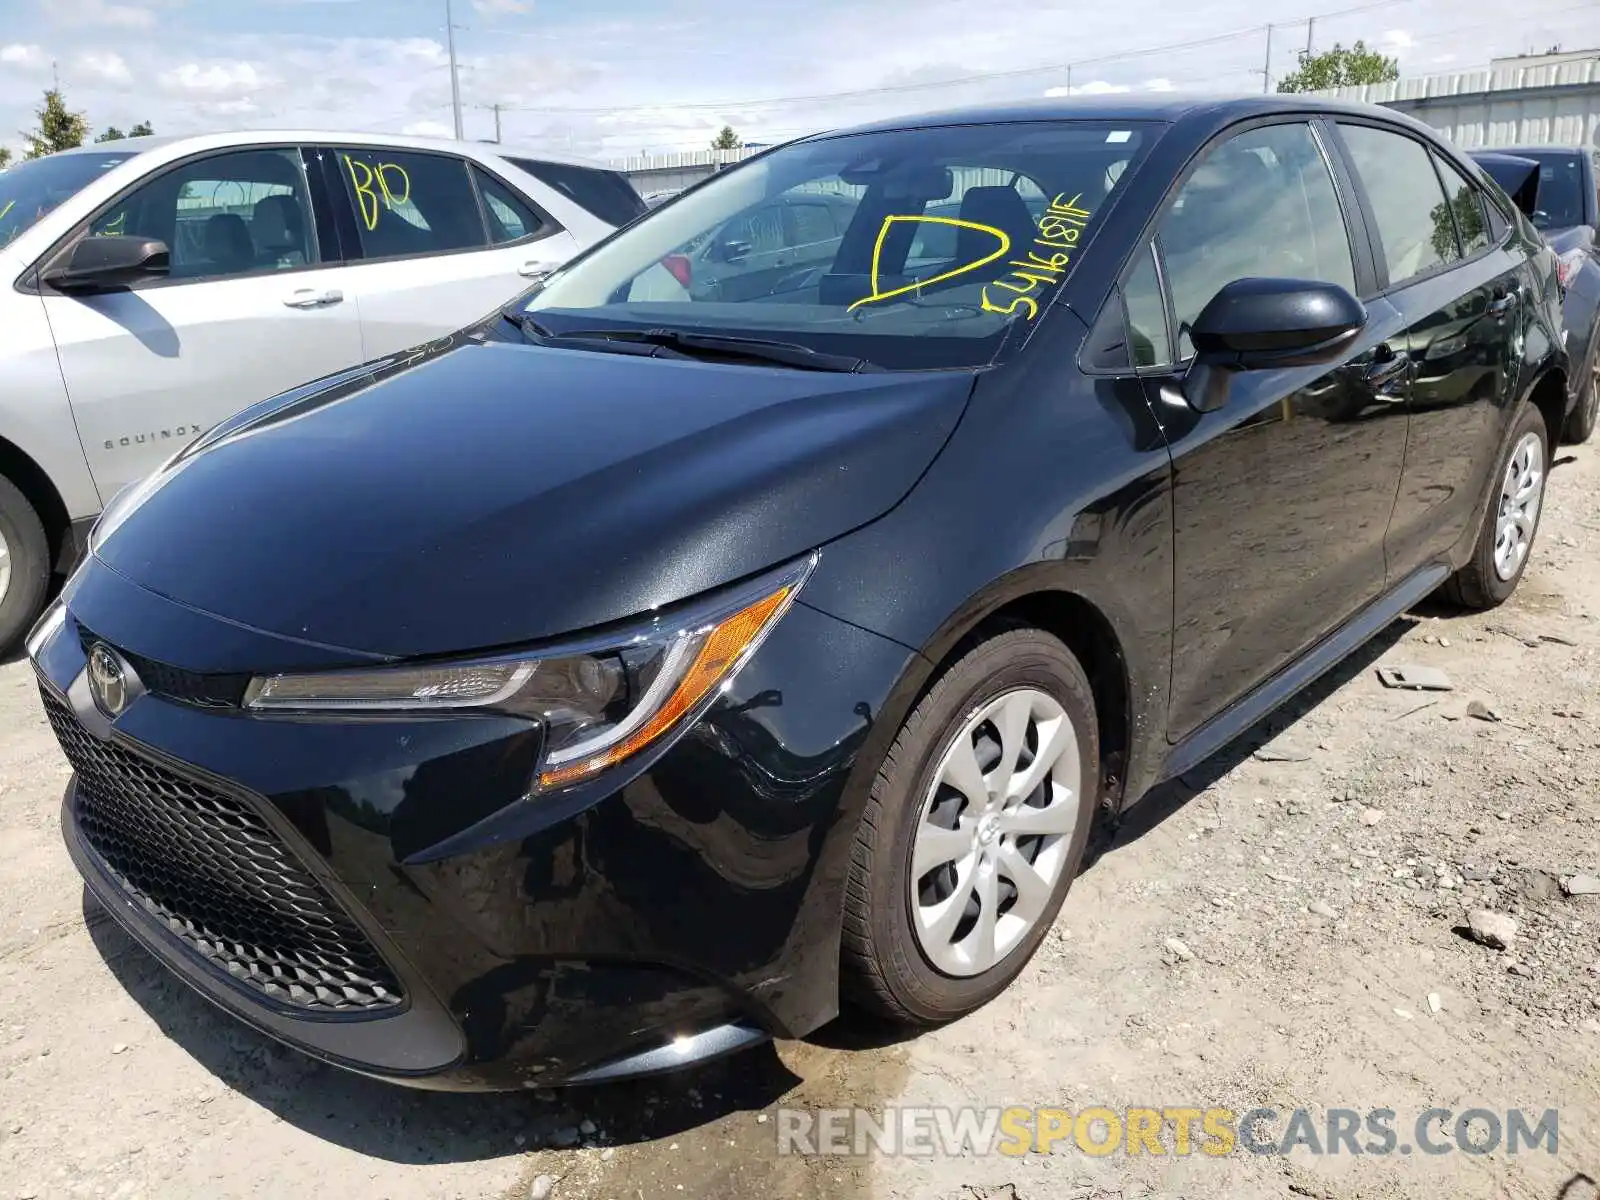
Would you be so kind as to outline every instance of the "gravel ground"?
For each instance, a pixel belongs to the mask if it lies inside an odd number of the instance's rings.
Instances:
[[[68,772],[50,737],[25,663],[0,668],[0,1197],[418,1197],[874,1197],[878,1200],[1112,1200],[1124,1197],[1529,1197],[1594,1200],[1600,1175],[1600,895],[1582,894],[1600,870],[1600,468],[1587,448],[1556,471],[1533,566],[1513,602],[1483,617],[1425,609],[1398,623],[1302,701],[1105,832],[1041,953],[1012,989],[973,1018],[916,1039],[896,1041],[855,1021],[671,1080],[554,1095],[456,1096],[409,1092],[323,1068],[234,1024],[168,977],[86,899],[58,839],[58,802]],[[923,1158],[778,1156],[775,1109],[961,1104],[1127,1107],[1394,1108],[1401,1132],[1425,1108],[1559,1109],[1559,1151],[1430,1156],[1087,1156],[1067,1141],[1052,1154]],[[1426,695],[1382,688],[1373,668],[1400,663],[1444,668],[1455,690]],[[1465,933],[1473,910],[1488,910],[1516,923],[1509,949],[1490,948]]]

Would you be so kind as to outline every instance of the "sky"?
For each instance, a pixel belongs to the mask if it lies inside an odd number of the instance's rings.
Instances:
[[[765,142],[890,115],[1050,94],[1139,90],[1260,92],[1266,63],[1273,82],[1294,69],[1312,17],[1315,49],[1362,39],[1398,59],[1403,76],[1473,69],[1496,57],[1561,46],[1568,50],[1600,47],[1600,3],[1595,0],[1398,0],[1116,0],[1112,3],[1077,0],[452,0],[466,137],[493,138],[497,103],[505,143],[603,158],[702,149],[725,122],[749,141]],[[453,132],[444,0],[0,0],[0,144],[20,148],[45,88],[57,78],[70,108],[86,113],[93,131],[149,120],[160,134],[249,127],[366,130],[448,136]],[[1270,58],[1264,19],[1274,20]]]

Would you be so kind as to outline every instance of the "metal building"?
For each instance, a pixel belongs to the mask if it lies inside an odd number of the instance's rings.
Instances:
[[[1405,78],[1389,83],[1332,89],[1318,94],[1385,105],[1407,113],[1443,132],[1464,150],[1524,144],[1584,145],[1600,149],[1600,49],[1578,52],[1496,60],[1485,70]]]

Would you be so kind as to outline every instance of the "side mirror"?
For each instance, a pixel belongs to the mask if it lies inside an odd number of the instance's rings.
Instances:
[[[42,282],[62,292],[94,292],[120,289],[145,280],[165,276],[171,267],[168,245],[158,239],[122,235],[86,236],[74,246],[65,264],[54,267],[45,273]]]
[[[1226,402],[1228,372],[1336,363],[1367,322],[1365,307],[1342,286],[1316,281],[1274,278],[1242,278],[1225,285],[1202,310],[1188,331],[1197,355],[1184,387],[1186,397],[1197,411],[1212,411]]]

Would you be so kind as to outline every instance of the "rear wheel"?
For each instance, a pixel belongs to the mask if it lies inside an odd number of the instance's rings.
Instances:
[[[49,546],[42,524],[23,494],[6,478],[0,476],[0,655],[6,654],[25,633],[37,615],[46,595],[49,579]]]
[[[1580,366],[1581,376],[1576,405],[1567,420],[1562,437],[1563,442],[1570,444],[1583,444],[1593,434],[1600,411],[1600,328],[1598,328],[1589,351],[1587,363]]]
[[[992,999],[1019,973],[1046,934],[1081,863],[1093,814],[1099,771],[1094,699],[1086,674],[1062,642],[1036,629],[1016,629],[981,642],[950,667],[907,719],[876,778],[856,840],[845,902],[843,957],[846,995],[858,1005],[899,1022],[929,1026],[960,1017]]]
[[[1493,608],[1511,597],[1525,570],[1538,527],[1548,474],[1547,451],[1549,443],[1544,419],[1537,406],[1526,403],[1518,416],[1508,448],[1498,467],[1499,488],[1487,511],[1471,560],[1453,576],[1444,589],[1449,599],[1464,607],[1481,610]]]

